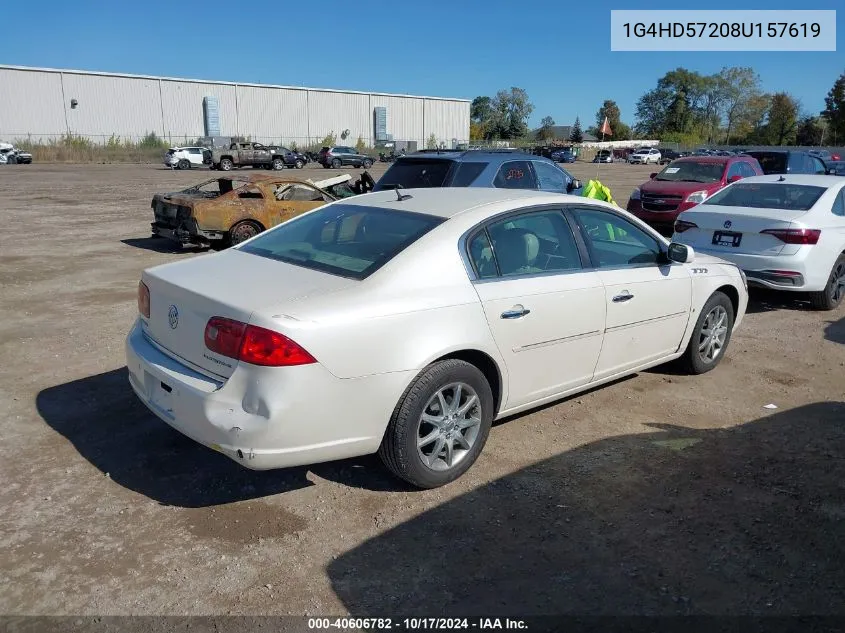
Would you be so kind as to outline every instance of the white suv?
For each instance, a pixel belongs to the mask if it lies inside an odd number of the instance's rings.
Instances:
[[[189,169],[195,166],[200,166],[211,163],[211,153],[207,148],[201,147],[180,147],[178,148],[170,148],[166,153],[164,157],[164,164],[169,167],[180,169]]]
[[[646,164],[653,163],[658,165],[661,159],[661,154],[659,150],[655,148],[640,148],[630,155],[627,161],[632,164],[639,163]]]

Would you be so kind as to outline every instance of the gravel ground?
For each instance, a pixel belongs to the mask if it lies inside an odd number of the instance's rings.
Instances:
[[[254,473],[188,440],[148,414],[129,389],[121,346],[134,318],[136,282],[143,267],[203,254],[197,249],[174,250],[163,240],[149,240],[151,194],[205,179],[207,171],[177,172],[154,165],[37,165],[0,168],[0,211],[5,229],[0,235],[0,412],[3,428],[0,505],[0,614],[380,614],[400,610],[424,615],[573,613],[588,614],[845,614],[845,311],[814,313],[801,301],[771,293],[753,293],[750,312],[718,370],[692,378],[662,367],[497,424],[478,463],[460,481],[439,490],[415,492],[389,477],[374,457],[273,472]],[[632,186],[646,179],[653,167],[576,164],[565,167],[583,179],[599,175],[623,204]]]

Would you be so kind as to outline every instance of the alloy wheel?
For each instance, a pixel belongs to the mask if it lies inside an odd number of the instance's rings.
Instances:
[[[428,401],[420,418],[417,430],[417,449],[422,461],[428,468],[438,471],[449,470],[459,463],[471,450],[478,437],[482,419],[481,401],[476,392],[470,385],[461,382],[447,385],[439,389]]]
[[[719,355],[724,347],[728,331],[727,321],[728,319],[727,312],[723,306],[717,304],[706,316],[699,334],[699,343],[698,348],[699,354],[702,360],[708,363],[713,362]]]

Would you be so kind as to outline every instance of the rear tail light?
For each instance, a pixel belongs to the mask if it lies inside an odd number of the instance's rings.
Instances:
[[[821,231],[816,229],[768,229],[760,233],[771,235],[787,244],[810,245],[816,245],[819,239]]]
[[[150,294],[149,289],[143,281],[139,281],[137,296],[137,304],[139,313],[149,320],[150,317]]]
[[[212,317],[207,323],[204,337],[206,347],[214,353],[251,364],[265,366],[292,366],[316,363],[316,359],[300,346],[289,338],[277,332],[231,319],[220,317]]]
[[[699,227],[696,224],[692,222],[681,220],[676,220],[674,227],[674,231],[677,233],[682,233],[690,229]]]

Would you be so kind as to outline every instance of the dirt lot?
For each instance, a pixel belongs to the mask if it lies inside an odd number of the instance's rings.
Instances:
[[[464,478],[447,488],[419,493],[401,486],[372,458],[257,474],[189,441],[147,413],[131,393],[124,368],[123,339],[134,318],[136,282],[143,267],[203,254],[173,251],[163,240],[149,240],[150,195],[201,180],[208,172],[173,172],[154,165],[31,166],[0,167],[0,410],[3,440],[0,480],[0,614],[382,614],[399,611],[424,615],[573,613],[588,614],[845,614],[845,311],[813,313],[803,303],[772,294],[754,293],[749,315],[718,370],[695,379],[660,368],[496,425],[478,463]],[[576,164],[565,166],[584,180],[599,173],[623,205],[631,187],[645,179],[652,167]]]

